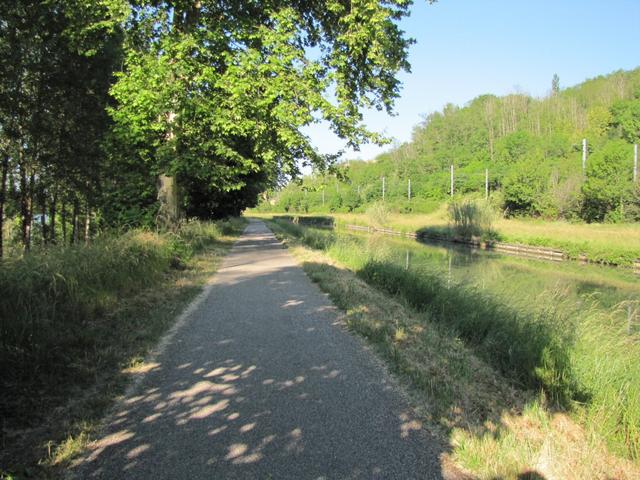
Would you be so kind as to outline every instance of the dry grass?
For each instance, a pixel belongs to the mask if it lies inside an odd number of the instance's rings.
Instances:
[[[472,471],[479,479],[517,479],[524,472],[534,472],[546,479],[605,479],[630,480],[639,478],[640,468],[629,461],[613,456],[608,452],[605,444],[595,435],[587,431],[563,413],[550,413],[536,404],[531,404],[519,415],[504,413],[498,425],[488,422],[482,430],[456,428],[452,433],[453,457],[457,463]]]
[[[478,357],[456,337],[424,314],[419,314],[397,299],[384,294],[357,278],[354,273],[322,252],[304,247],[271,222],[274,231],[289,242],[290,248],[309,276],[326,292],[344,313],[345,324],[372,344],[391,370],[410,393],[411,402],[431,432],[440,439],[447,452],[442,459],[443,468],[452,463],[475,478],[502,479],[543,478],[548,479],[640,479],[640,466],[612,455],[597,434],[582,427],[567,415],[544,406],[544,401],[533,392],[516,389],[494,369]]]

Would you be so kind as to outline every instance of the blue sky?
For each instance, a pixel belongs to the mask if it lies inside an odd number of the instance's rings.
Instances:
[[[535,96],[545,96],[550,89],[553,74],[558,73],[562,87],[571,86],[593,77],[620,69],[628,70],[640,66],[640,0],[501,0],[441,0],[431,6],[424,0],[416,0],[410,17],[402,21],[401,27],[418,42],[409,50],[412,73],[400,75],[404,85],[396,106],[397,117],[390,117],[380,112],[366,112],[365,123],[372,129],[383,132],[401,142],[410,140],[413,127],[421,121],[423,115],[442,108],[447,103],[464,104],[480,94],[489,93],[501,95],[520,90]],[[307,130],[317,148],[324,153],[336,152],[343,145],[324,126],[319,125]],[[389,147],[365,146],[358,152],[347,154],[348,158],[370,159]]]

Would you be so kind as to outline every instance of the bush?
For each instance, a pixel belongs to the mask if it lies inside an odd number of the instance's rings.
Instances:
[[[541,168],[540,162],[533,159],[523,162],[504,179],[503,184],[504,207],[509,214],[514,215],[520,214],[533,215],[539,215],[545,211],[545,205],[550,202],[547,196],[547,184],[549,176],[546,168]]]
[[[352,188],[347,191],[347,192],[344,196],[343,202],[343,206],[345,207],[347,212],[352,212],[358,208],[361,204],[361,198],[359,194]]]

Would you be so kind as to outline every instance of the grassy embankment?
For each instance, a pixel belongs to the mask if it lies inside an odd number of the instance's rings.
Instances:
[[[579,259],[581,255],[585,255],[589,261],[630,267],[636,259],[640,259],[640,224],[576,224],[560,221],[512,219],[499,218],[492,221],[493,239],[509,243],[548,247],[562,250],[570,259]],[[417,232],[421,231],[452,238],[455,234],[449,223],[446,204],[430,214],[382,214],[375,218],[366,213],[334,213],[326,215],[334,218],[339,225],[353,224],[385,227],[404,232]],[[269,213],[255,215],[269,217]]]
[[[559,221],[512,219],[501,218],[492,221],[496,239],[503,242],[555,248],[565,252],[570,259],[577,259],[584,254],[590,261],[625,266],[629,266],[640,257],[640,224],[575,224]],[[423,231],[451,237],[455,234],[449,225],[446,209],[442,208],[431,214],[423,215],[404,214],[400,215],[389,215],[385,226],[402,231]],[[365,225],[371,224],[370,216],[363,214],[334,214],[335,218],[341,223],[349,223]]]
[[[0,356],[0,410],[3,418],[0,446],[0,478],[56,478],[64,466],[90,440],[107,408],[120,393],[148,351],[169,327],[179,312],[199,291],[244,225],[244,219],[212,223],[189,222],[177,234],[160,234],[139,230],[130,231],[120,236],[103,236],[87,246],[52,248],[20,258],[5,260],[0,266]]]
[[[347,324],[373,342],[392,367],[413,389],[426,419],[439,427],[451,445],[451,455],[457,463],[483,478],[516,478],[526,471],[536,471],[552,478],[637,478],[640,440],[640,368],[634,360],[640,353],[637,337],[623,334],[598,308],[586,309],[578,321],[552,305],[544,309],[509,306],[498,297],[466,285],[448,286],[445,280],[426,270],[406,270],[389,259],[389,253],[379,247],[373,238],[347,236],[303,227],[280,221],[271,223],[275,231],[300,245],[294,250],[302,259],[306,270],[346,313]],[[389,293],[398,302],[389,304]],[[361,280],[355,282],[352,271]],[[630,459],[624,460],[608,452]]]

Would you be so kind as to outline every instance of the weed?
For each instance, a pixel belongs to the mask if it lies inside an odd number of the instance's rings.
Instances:
[[[387,206],[384,202],[375,202],[367,209],[366,214],[367,217],[374,226],[383,227],[387,225],[390,213],[390,212]]]

